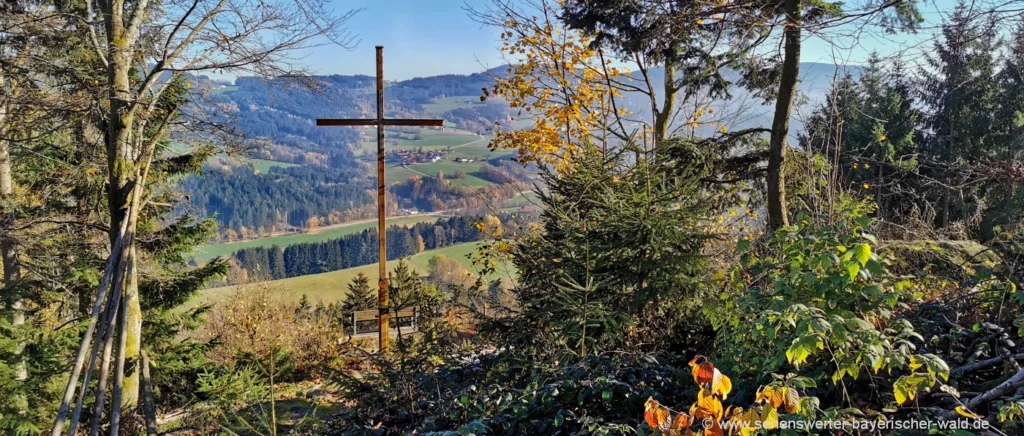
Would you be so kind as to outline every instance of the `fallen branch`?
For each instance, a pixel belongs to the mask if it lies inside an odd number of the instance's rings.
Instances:
[[[972,410],[983,404],[1002,396],[1024,385],[1024,368],[1005,381],[994,388],[968,401],[965,405],[968,410]]]
[[[979,361],[953,369],[950,373],[951,376],[956,376],[997,365],[1005,360],[1005,358],[1001,356]],[[1024,353],[1021,353],[1010,356],[1011,359],[1018,360],[1024,359]]]

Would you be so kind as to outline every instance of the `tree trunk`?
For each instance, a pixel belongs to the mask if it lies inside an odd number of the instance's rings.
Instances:
[[[129,265],[127,273],[128,286],[126,290],[126,309],[125,314],[126,318],[125,369],[121,406],[123,410],[132,411],[138,404],[140,388],[141,337],[142,317],[138,291],[138,284],[136,248],[132,246],[130,255],[133,260]]]
[[[11,133],[6,127],[8,111],[8,102],[4,101],[0,105],[0,151],[0,229],[11,224],[11,216],[6,207],[13,199],[13,182],[10,143],[7,138]],[[2,289],[13,291],[21,280],[21,273],[16,248],[16,242],[9,231],[3,230],[0,234],[0,263],[2,263]],[[25,322],[25,314],[22,299],[18,296],[13,299],[10,307],[12,328],[19,329]],[[16,356],[15,371],[16,380],[23,381],[28,379],[26,364],[20,355],[24,345],[19,343],[13,352]],[[0,89],[6,90],[7,81],[0,70]]]
[[[667,57],[664,67],[664,94],[661,110],[656,111],[653,129],[653,154],[656,156],[660,146],[667,137],[673,112],[676,95],[675,78],[675,65]]]
[[[112,246],[117,237],[117,232],[126,216],[132,189],[137,180],[133,180],[135,162],[140,151],[133,146],[132,130],[134,122],[134,113],[131,109],[133,99],[131,95],[130,84],[131,63],[133,50],[131,44],[134,39],[125,25],[123,13],[125,9],[123,1],[113,1],[106,18],[110,51],[108,71],[110,106],[107,114],[106,148],[108,171],[108,188],[107,197],[110,214],[110,239]],[[138,363],[141,338],[141,309],[139,300],[136,268],[129,268],[125,285],[125,305],[127,345],[125,357],[129,363],[125,381],[122,406],[126,409],[133,408],[137,403],[139,395],[139,382]],[[134,233],[135,227],[128,231]]]
[[[785,160],[788,149],[787,141],[789,130],[789,124],[799,76],[799,71],[801,36],[801,0],[785,0],[784,6],[786,15],[784,57],[771,134],[767,174],[768,208],[768,231],[774,231],[789,224],[785,188]]]
[[[158,435],[158,426],[156,416],[156,409],[152,383],[149,368],[149,359],[144,349],[140,352],[141,358],[141,371],[143,383],[144,400],[143,405],[143,409],[146,426],[146,435]]]

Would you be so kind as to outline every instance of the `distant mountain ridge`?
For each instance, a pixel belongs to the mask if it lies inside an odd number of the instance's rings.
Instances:
[[[240,128],[253,136],[266,138],[276,144],[337,159],[357,145],[359,137],[352,129],[324,129],[315,127],[314,119],[328,117],[372,117],[375,111],[374,77],[366,75],[330,75],[313,77],[314,89],[305,88],[283,79],[269,80],[252,77],[238,77],[231,89],[211,96],[210,100],[236,119]],[[388,117],[444,117],[452,126],[486,134],[496,121],[504,122],[519,115],[493,99],[484,104],[477,100],[483,89],[493,85],[493,77],[506,75],[510,66],[504,65],[479,73],[430,76],[388,83],[385,94]],[[802,63],[799,89],[805,103],[798,107],[793,122],[794,134],[802,129],[799,114],[821,103],[831,88],[833,79],[845,74],[858,75],[861,67],[814,63]],[[711,103],[723,120],[730,115],[729,128],[743,128],[770,125],[773,103],[764,101],[737,85],[731,88],[732,99]],[[641,116],[650,111],[650,103],[643,94],[633,93],[622,97],[622,106]],[[662,90],[663,69],[659,67],[648,70],[653,89]],[[740,75],[736,72],[726,72],[726,78],[738,85]],[[461,97],[456,105],[435,104],[440,100]],[[684,122],[689,115],[680,113],[675,125]]]
[[[716,118],[721,120],[729,129],[740,129],[758,127],[770,127],[774,112],[774,101],[767,102],[740,86],[740,73],[735,70],[728,70],[722,75],[733,84],[729,91],[732,97],[728,100],[709,102],[717,113]],[[823,102],[832,88],[832,83],[847,74],[857,78],[863,68],[852,65],[838,65],[819,63],[800,63],[800,80],[798,86],[798,99],[791,122],[791,138],[802,132],[802,115],[807,114]],[[623,103],[631,112],[644,115],[650,112],[650,102],[644,94],[628,93],[622,97]],[[654,90],[659,91],[663,89],[664,71],[663,67],[656,67],[647,71]],[[672,127],[683,125],[690,114],[679,113]],[[715,127],[709,126],[698,133],[710,133]],[[633,77],[643,77],[639,72],[632,72]]]

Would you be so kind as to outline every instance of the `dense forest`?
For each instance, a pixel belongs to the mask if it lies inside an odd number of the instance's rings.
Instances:
[[[208,166],[202,176],[184,178],[178,186],[188,194],[188,203],[182,209],[214,219],[222,228],[222,239],[230,241],[268,235],[272,232],[293,229],[309,230],[317,227],[370,218],[376,213],[372,191],[374,182],[353,169],[343,170],[322,166],[272,167],[265,175],[245,166],[214,168]],[[489,165],[481,167],[480,176],[496,185],[473,188],[455,185],[443,172],[434,177],[425,175],[392,184],[389,188],[389,212],[394,214],[399,207],[429,212],[452,210],[465,210],[470,213],[497,207],[501,201],[513,198],[526,190],[531,176],[517,164],[499,162],[500,167]]]
[[[363,117],[375,110],[368,76],[312,76],[295,61],[325,40],[343,57],[358,39],[345,25],[362,16],[320,1],[184,3],[19,0],[0,3],[0,399],[0,433],[16,435],[178,434],[182,435],[625,434],[684,436],[843,434],[1015,435],[1024,432],[1024,196],[1024,7],[1019,1],[925,2],[736,1],[504,0],[466,4],[457,12],[499,34],[501,55],[512,63],[497,71],[390,82],[389,115],[423,117],[434,106],[474,124],[474,111],[453,110],[444,98],[464,93],[506,103],[522,128],[489,131],[489,146],[513,158],[443,165],[388,185],[387,212],[493,209],[531,189],[537,213],[465,214],[386,231],[393,268],[380,278],[338,269],[375,261],[375,231],[295,246],[248,249],[201,265],[190,260],[197,247],[218,237],[250,238],[285,226],[307,228],[375,216],[374,184],[349,131],[312,128],[317,116]],[[807,96],[811,69],[833,76],[821,94]],[[411,141],[418,132],[394,130],[389,141]],[[232,86],[214,84],[209,75],[238,75]],[[829,56],[859,65],[807,64]],[[267,155],[298,166],[244,159]]]
[[[190,202],[197,207],[200,214],[212,217],[225,228],[232,230],[241,235],[262,234],[288,227],[307,228],[311,217],[329,217],[333,213],[345,213],[375,201],[370,193],[372,182],[353,169],[345,170],[315,166],[301,166],[288,168],[274,167],[266,174],[256,174],[253,170],[241,167],[207,171],[200,177],[188,177],[181,182],[181,189],[190,194]]]
[[[232,255],[247,272],[246,276],[253,279],[260,278],[278,279],[326,272],[376,263],[379,257],[377,231],[373,229],[322,242],[291,245],[283,248],[278,246],[245,248]],[[410,227],[400,226],[389,226],[386,235],[388,260],[393,260],[414,255],[421,252],[451,245],[479,240],[482,234],[474,224],[480,219],[472,217],[460,216],[440,219],[434,223],[418,223]]]

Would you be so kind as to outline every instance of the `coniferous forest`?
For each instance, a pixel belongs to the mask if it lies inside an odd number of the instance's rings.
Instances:
[[[248,277],[268,276],[272,280],[326,272],[376,263],[378,259],[377,231],[374,229],[321,243],[311,243],[291,245],[283,248],[278,246],[245,248],[232,256],[239,261],[240,267],[248,271]],[[480,219],[466,216],[439,219],[436,223],[418,223],[411,227],[391,226],[387,229],[387,255],[389,260],[401,259],[422,252],[456,244],[480,240],[481,232],[474,224]]]
[[[325,0],[97,1],[6,0],[0,7],[0,435],[612,435],[1024,435],[1024,429],[1024,118],[1024,1],[814,0],[496,0],[453,5],[434,0],[417,18],[445,30],[425,32],[394,2],[383,0],[358,9]],[[378,240],[377,220],[376,142],[373,130],[316,126],[317,118],[372,118],[376,113],[375,76],[337,74],[370,59],[365,48],[401,32],[444,48],[428,61],[453,69],[473,59],[475,69],[425,77],[396,56],[409,48],[390,38],[383,105],[389,119],[444,118],[446,128],[388,127],[384,211],[388,212],[386,276],[377,278]],[[492,40],[500,66],[481,65],[478,42]]]

